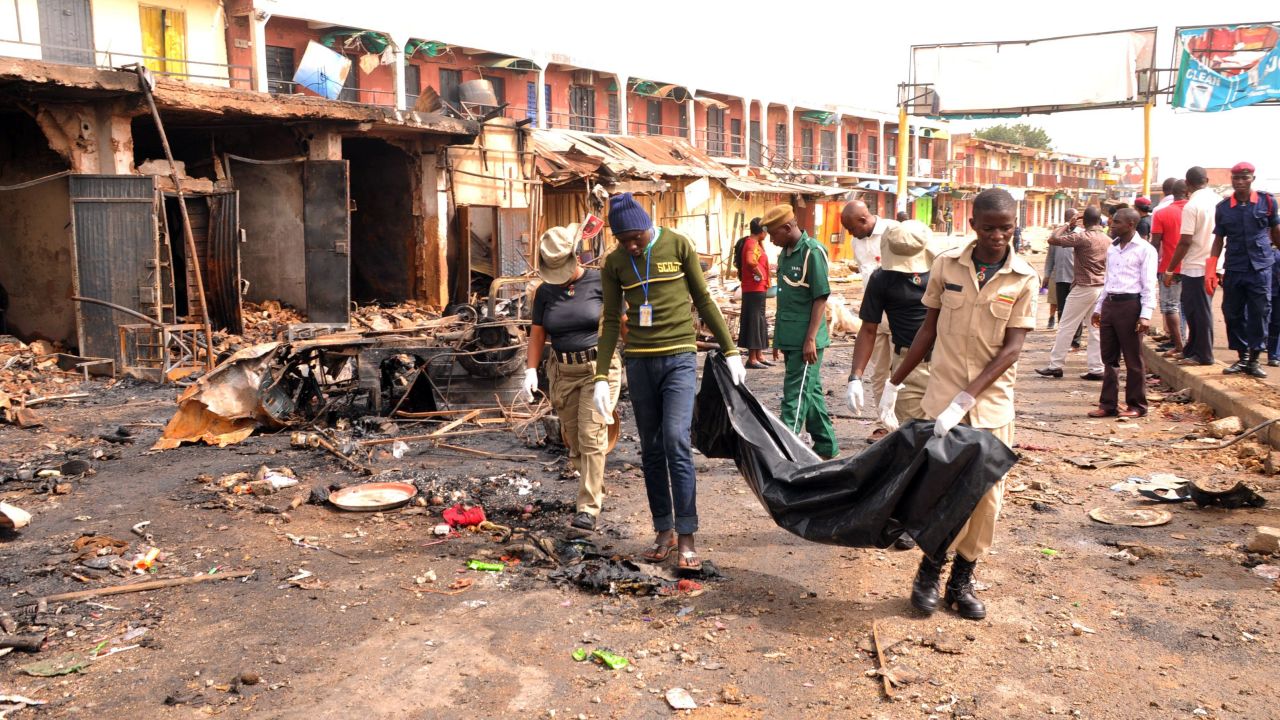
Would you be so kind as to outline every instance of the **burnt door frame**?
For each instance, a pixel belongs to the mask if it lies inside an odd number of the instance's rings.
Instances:
[[[204,275],[211,324],[214,330],[225,330],[232,334],[243,334],[241,298],[241,280],[239,254],[240,227],[239,222],[239,195],[237,190],[203,195],[208,204],[208,235],[202,271]]]
[[[346,324],[349,320],[350,286],[350,201],[348,160],[309,160],[304,163],[303,179],[305,281],[308,321]]]
[[[162,300],[160,282],[161,267],[158,221],[162,200],[152,175],[96,175],[74,174],[69,177],[69,195],[71,204],[73,283],[75,294],[109,302],[146,314],[148,306],[152,310],[151,317],[160,323]],[[78,302],[76,306],[77,334],[80,356],[113,358],[118,369],[123,361],[117,327],[123,324],[136,324],[137,318],[100,305]]]

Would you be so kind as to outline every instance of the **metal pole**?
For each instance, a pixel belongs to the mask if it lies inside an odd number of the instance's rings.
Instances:
[[[1151,116],[1153,107],[1153,103],[1149,100],[1144,106],[1143,110],[1144,116],[1144,155],[1142,189],[1142,197],[1148,197],[1150,193],[1151,177],[1152,173],[1151,134]]]
[[[904,212],[907,208],[907,143],[909,139],[909,134],[906,102],[900,104],[899,115],[897,145],[897,192],[895,206],[896,212]]]
[[[166,159],[169,163],[170,175],[178,199],[187,255],[187,265],[192,269],[201,308],[201,319],[206,338],[207,353],[205,359],[206,368],[213,368],[213,346],[207,299],[204,287],[201,267],[187,209],[186,201],[163,123],[153,98],[151,87],[151,78],[143,65],[139,64],[134,66],[158,132]]]

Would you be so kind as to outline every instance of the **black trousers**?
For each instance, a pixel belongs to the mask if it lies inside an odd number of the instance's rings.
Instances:
[[[1136,327],[1140,316],[1141,304],[1139,299],[1116,301],[1104,299],[1101,310],[1100,346],[1104,370],[1104,375],[1099,404],[1100,408],[1109,412],[1117,411],[1119,384],[1118,374],[1119,364],[1122,356],[1126,367],[1125,397],[1127,406],[1144,414],[1148,410],[1145,386],[1145,363],[1141,353],[1140,340]]]
[[[1179,275],[1182,283],[1181,298],[1182,309],[1187,323],[1187,336],[1184,343],[1184,356],[1206,365],[1213,363],[1213,323],[1211,297],[1205,292],[1204,278]]]

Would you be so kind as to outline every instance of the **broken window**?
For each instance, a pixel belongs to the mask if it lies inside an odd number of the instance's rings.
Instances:
[[[846,171],[854,171],[858,170],[858,154],[859,136],[855,133],[846,133]]]
[[[180,75],[186,75],[186,31],[185,12],[164,8],[139,6],[143,46],[144,63],[148,69],[158,73]]]
[[[446,112],[456,114],[461,107],[460,98],[461,70],[440,68],[440,97],[445,104]]]
[[[831,171],[835,170],[835,135],[834,131],[822,130],[819,137],[819,148],[821,159],[821,170],[827,171]]]
[[[415,107],[419,96],[421,92],[421,70],[420,66],[410,63],[405,63],[405,85],[406,107],[411,109]]]
[[[731,151],[732,157],[741,157],[742,153],[742,120],[735,118],[730,120],[730,131]]]
[[[800,159],[806,167],[814,168],[814,135],[813,128],[801,128],[801,155]]]
[[[296,70],[295,61],[295,51],[292,47],[266,46],[266,67],[268,82],[268,92],[272,94],[289,94],[294,92],[293,78]]]
[[[707,112],[707,151],[714,156],[724,156],[724,130],[725,110],[715,107],[708,107]]]
[[[787,125],[784,123],[778,123],[775,128],[774,156],[776,161],[785,163],[788,156],[788,140]]]
[[[570,117],[570,129],[595,132],[595,89],[589,86],[573,85],[569,89]]]
[[[360,102],[359,85],[358,77],[360,73],[357,71],[358,63],[357,58],[351,58],[352,62],[352,66],[344,83],[343,88],[338,97],[338,100],[348,102]]]
[[[620,133],[620,117],[619,98],[616,92],[608,95],[607,101],[608,105],[608,132],[614,134]]]
[[[650,135],[662,135],[662,110],[661,101],[654,99],[649,99],[647,103],[646,132]]]

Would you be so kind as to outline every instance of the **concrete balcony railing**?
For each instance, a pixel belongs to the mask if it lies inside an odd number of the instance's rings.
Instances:
[[[1063,175],[1032,173],[972,167],[963,167],[956,170],[955,183],[960,184],[985,185],[1002,185],[1026,188],[1037,187],[1051,189],[1061,188],[1080,189],[1100,189],[1104,186],[1101,179]]]
[[[89,48],[68,47],[0,39],[0,56],[43,61],[53,63],[109,70],[117,70],[127,66],[143,64],[155,75],[193,83],[240,89],[253,89],[252,66],[202,61],[194,58],[177,58],[136,54],[114,51],[101,51]]]

